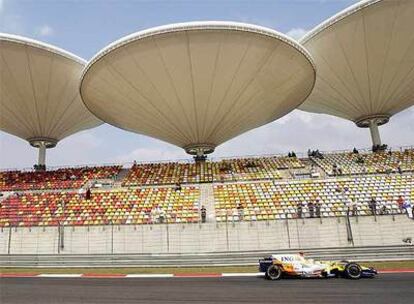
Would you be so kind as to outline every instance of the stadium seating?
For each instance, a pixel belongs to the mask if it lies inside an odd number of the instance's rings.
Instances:
[[[274,156],[270,157],[244,158],[238,159],[229,159],[216,162],[184,163],[176,163],[178,162],[166,163],[135,164],[131,169],[128,175],[123,182],[123,186],[150,185],[185,183],[201,183],[206,182],[229,181],[257,180],[266,179],[277,179],[281,178],[279,170],[291,168],[303,168],[304,165],[300,159],[285,157],[277,157]]]
[[[329,175],[334,175],[334,166],[336,166],[342,173],[337,175],[372,174],[378,173],[397,172],[398,170],[398,166],[400,166],[402,172],[414,171],[414,149],[407,149],[403,151],[394,151],[391,153],[387,152],[367,153],[360,153],[356,154],[351,152],[347,153],[333,153],[323,154],[323,159],[316,157],[311,157],[311,159],[325,171]]]
[[[56,192],[30,193],[11,196],[2,201],[0,209],[0,227],[19,226],[54,226],[60,223],[67,225],[91,225],[114,224],[143,224],[164,222],[173,223],[190,223],[199,221],[199,189],[195,187],[183,187],[179,192],[172,188],[161,188],[122,189],[107,191],[94,191],[90,200],[85,199],[83,195],[75,192]],[[164,221],[160,218],[164,216]]]
[[[0,172],[0,191],[23,191],[0,201],[0,227],[19,226],[41,226],[56,225],[60,222],[69,225],[140,224],[165,222],[172,223],[191,223],[199,221],[199,206],[206,202],[200,202],[202,194],[198,186],[184,185],[209,182],[213,184],[213,194],[208,190],[203,190],[203,198],[215,204],[215,213],[217,221],[247,221],[272,220],[297,217],[298,204],[303,205],[303,216],[310,216],[308,203],[320,200],[322,217],[342,216],[347,214],[346,200],[354,199],[359,215],[371,214],[368,203],[372,196],[377,200],[378,213],[394,214],[401,212],[396,203],[397,196],[402,195],[414,203],[414,175],[408,172],[414,171],[414,149],[402,151],[371,153],[338,153],[326,154],[322,157],[311,157],[311,161],[292,157],[283,157],[277,156],[231,159],[193,163],[181,163],[177,162],[163,163],[135,164],[127,173],[119,189],[94,190],[91,199],[86,200],[84,194],[73,189],[79,189],[91,180],[115,178],[120,172],[123,166],[113,166],[69,168],[40,172],[10,171]],[[322,168],[328,175],[322,180],[312,179],[309,173],[311,166]],[[302,179],[283,179],[282,171],[287,169],[296,169],[288,171],[298,175],[303,175]],[[343,172],[341,177],[332,177],[334,164]],[[181,191],[167,185],[176,183],[183,184]],[[60,189],[72,189],[67,191],[55,191]],[[396,173],[399,167],[402,174]]]
[[[98,167],[65,168],[49,171],[4,171],[0,172],[0,191],[32,190],[55,189],[76,189],[82,187],[87,181],[97,179],[103,179],[112,178],[118,174],[122,167],[123,166],[102,166]]]
[[[262,220],[270,220],[296,217],[298,204],[302,203],[304,216],[309,216],[309,211],[305,202],[315,202],[318,198],[321,203],[321,217],[346,215],[347,208],[344,203],[346,199],[354,199],[360,215],[366,215],[370,214],[368,203],[372,196],[377,200],[378,213],[385,206],[385,213],[399,213],[400,211],[396,203],[397,196],[402,195],[407,199],[413,195],[414,179],[412,175],[394,175],[392,176],[368,176],[338,180],[334,179],[315,181],[269,182],[226,184],[214,186],[215,205],[216,217],[218,221],[234,221],[245,220],[249,221]],[[337,190],[343,191],[348,187],[347,193],[343,194]]]

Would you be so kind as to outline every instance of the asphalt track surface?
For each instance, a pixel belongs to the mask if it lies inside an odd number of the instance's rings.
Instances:
[[[171,303],[317,303],[414,303],[414,273],[406,274],[383,274],[374,279],[363,279],[356,281],[341,279],[292,279],[277,281],[267,281],[262,278],[246,277],[204,278],[142,279],[128,279],[46,278],[0,278],[0,304],[17,303],[21,304],[30,303],[57,303]]]

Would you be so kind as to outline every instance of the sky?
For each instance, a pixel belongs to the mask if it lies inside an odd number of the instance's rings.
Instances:
[[[196,1],[93,0],[0,0],[0,32],[20,35],[43,41],[60,47],[88,60],[101,49],[113,41],[133,32],[160,25],[179,22],[207,20],[220,20],[246,22],[268,27],[287,34],[293,38],[298,39],[319,23],[352,4],[356,0],[252,0],[246,1],[226,0]],[[370,147],[371,142],[369,130],[357,128],[352,122],[326,115],[307,113],[296,109],[279,120],[241,135],[217,147],[211,158],[286,153],[290,151],[305,152],[308,148],[328,151]],[[56,148],[47,151],[47,164],[51,166],[92,164],[127,163],[134,161],[152,161],[190,158],[182,149],[149,137],[127,132],[105,124],[96,128],[77,133],[61,141]],[[0,131],[0,168],[30,168],[37,160],[37,149],[33,148],[24,140]],[[414,106],[392,117],[389,123],[380,127],[382,141],[393,147],[414,145]]]

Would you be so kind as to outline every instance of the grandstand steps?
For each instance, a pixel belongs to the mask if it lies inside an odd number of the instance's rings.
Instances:
[[[114,184],[114,185],[118,185],[121,186],[123,179],[128,175],[129,171],[129,169],[123,168],[119,171],[119,172],[115,179]]]
[[[9,196],[13,194],[13,192],[1,192],[2,194],[2,196],[0,196],[0,203],[4,200],[8,198]]]
[[[213,188],[213,184],[211,183],[206,183],[204,184],[200,184],[200,204],[199,208],[201,211],[201,206],[204,205],[207,211],[207,221],[210,222],[214,222],[216,221],[215,212],[214,197]]]

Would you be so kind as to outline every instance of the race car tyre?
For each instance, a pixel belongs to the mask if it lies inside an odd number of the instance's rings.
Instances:
[[[347,278],[357,280],[355,279],[360,279],[362,275],[362,270],[361,268],[358,264],[354,263],[348,263],[345,267],[345,274]]]
[[[272,265],[267,269],[266,274],[266,278],[270,280],[278,280],[280,279],[282,275],[282,271],[280,267],[276,265]]]

